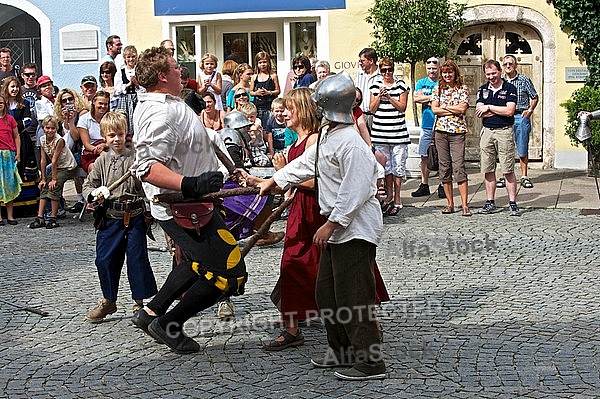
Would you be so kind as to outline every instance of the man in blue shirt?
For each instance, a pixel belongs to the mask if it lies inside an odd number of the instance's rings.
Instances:
[[[427,150],[432,142],[435,117],[430,106],[431,97],[434,89],[438,84],[439,70],[438,65],[439,61],[436,57],[431,57],[426,60],[426,66],[427,76],[417,81],[413,97],[414,101],[422,105],[421,135],[419,141],[419,154],[421,158],[420,168],[422,181],[416,191],[411,193],[411,197],[418,197],[431,195],[428,182],[430,172],[427,166],[428,157]],[[445,199],[445,194],[443,190],[438,188],[438,196]]]
[[[501,67],[499,62],[495,60],[487,60],[483,67],[488,82],[479,87],[475,115],[482,119],[483,126],[480,137],[481,171],[484,176],[487,199],[479,213],[484,214],[494,213],[498,211],[494,201],[496,188],[496,159],[498,158],[501,170],[506,180],[506,186],[509,198],[509,216],[520,216],[520,211],[516,202],[516,179],[514,171],[515,161],[514,162],[515,146],[513,123],[517,99],[517,92],[516,87],[501,78]]]

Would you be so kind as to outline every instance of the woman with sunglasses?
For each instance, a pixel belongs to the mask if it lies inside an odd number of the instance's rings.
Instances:
[[[384,215],[397,216],[402,206],[400,191],[402,182],[406,177],[406,162],[408,155],[408,146],[410,140],[405,121],[405,112],[407,105],[409,88],[403,80],[394,78],[394,63],[389,57],[383,57],[379,64],[381,76],[377,77],[370,89],[370,100],[369,111],[374,114],[371,135],[371,139],[376,149],[380,151],[386,156],[387,160],[385,167],[385,181],[386,201],[381,204]]]
[[[106,92],[110,94],[111,97],[114,93],[115,89],[115,84],[114,80],[117,71],[114,62],[106,61],[101,64],[99,72],[99,79],[101,90]]]
[[[235,110],[239,110],[240,105],[246,103],[250,102],[250,97],[247,91],[243,88],[239,88],[234,91]]]
[[[294,73],[293,82],[293,88],[304,87],[309,87],[316,80],[311,71],[311,63],[308,57],[303,55],[299,55],[293,59],[292,68]]]
[[[248,101],[254,101],[254,97],[250,95],[252,78],[254,74],[254,70],[248,63],[243,63],[238,65],[234,78],[235,85],[229,92],[227,99],[227,110],[230,111],[237,108],[237,100],[244,96],[241,91],[238,91],[238,89],[242,89],[246,92],[248,97]]]

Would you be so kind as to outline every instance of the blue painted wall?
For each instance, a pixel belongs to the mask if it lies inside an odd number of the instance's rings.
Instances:
[[[160,16],[172,15],[201,14],[233,13],[240,12],[279,11],[325,10],[328,9],[341,9],[345,8],[345,0],[256,0],[234,0],[223,2],[218,2],[191,0],[154,0],[155,8],[155,15]]]
[[[126,34],[126,27],[122,27],[122,32],[110,32],[109,0],[55,0],[51,1],[45,0],[29,0],[28,2],[41,10],[50,20],[51,48],[45,48],[42,39],[42,55],[49,51],[52,55],[52,79],[59,88],[69,87],[78,89],[83,76],[90,74],[98,77],[98,62],[74,63],[76,62],[61,63],[60,56],[60,43],[59,30],[68,25],[79,23],[94,25],[100,28],[100,58],[105,52],[104,42],[109,34]]]

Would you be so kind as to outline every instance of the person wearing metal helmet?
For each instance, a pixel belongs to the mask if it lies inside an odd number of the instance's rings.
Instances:
[[[376,283],[373,268],[377,244],[382,234],[383,222],[379,204],[375,197],[377,173],[376,160],[371,150],[357,133],[351,111],[355,96],[354,83],[347,73],[343,72],[323,80],[311,96],[325,120],[318,143],[308,148],[304,154],[276,172],[273,177],[260,183],[261,193],[266,193],[275,185],[285,189],[311,179],[315,181],[316,195],[323,215],[327,217],[325,224],[318,229],[313,238],[313,243],[321,249],[320,265],[316,285],[316,298],[327,333],[329,348],[322,358],[310,359],[313,365],[320,368],[351,367],[334,373],[337,378],[345,380],[359,380],[382,379],[386,377],[380,338],[374,315],[374,308],[376,301]]]

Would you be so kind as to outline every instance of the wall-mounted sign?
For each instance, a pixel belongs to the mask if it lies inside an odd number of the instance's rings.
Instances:
[[[589,71],[587,67],[565,67],[565,82],[585,82],[587,77],[589,76]]]
[[[296,0],[292,1],[270,0],[231,0],[223,2],[215,1],[181,0],[154,0],[155,16],[187,15],[252,12],[277,11],[295,11],[312,10],[345,9],[345,0]]]

